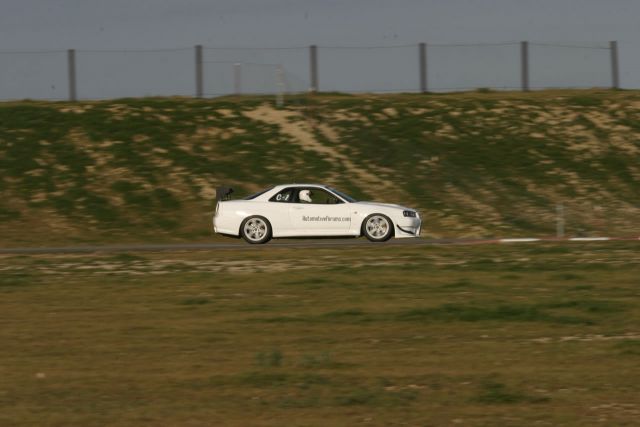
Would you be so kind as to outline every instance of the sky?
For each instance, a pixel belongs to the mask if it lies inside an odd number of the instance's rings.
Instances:
[[[186,62],[192,62],[192,47],[199,43],[209,48],[248,47],[303,47],[313,44],[320,46],[320,80],[322,90],[409,90],[415,87],[416,52],[413,48],[345,52],[327,47],[354,46],[413,46],[421,42],[432,44],[517,42],[524,40],[541,43],[578,44],[600,47],[612,40],[620,41],[621,80],[623,87],[640,87],[640,79],[634,71],[640,64],[640,33],[637,18],[640,14],[640,0],[242,0],[0,0],[0,98],[18,96],[21,89],[27,96],[64,97],[66,84],[65,57],[15,53],[15,51],[78,49],[79,87],[91,97],[121,96],[116,85],[128,94],[136,84],[115,76],[105,64],[128,66],[139,60],[144,71],[122,73],[149,86],[145,91],[151,95],[167,76],[150,77],[156,69],[166,67],[168,76],[176,75],[180,83],[166,84],[166,91],[192,91],[193,64],[188,72]],[[434,88],[472,87],[481,84],[509,87],[518,85],[518,45],[490,48],[468,52],[442,48],[429,50],[430,79]],[[578,49],[562,51],[541,47],[531,52],[531,61],[538,61],[532,77],[538,76],[540,86],[569,85],[571,76],[593,68],[592,75],[576,78],[576,86],[605,85],[610,81],[607,51]],[[292,58],[239,51],[235,57],[228,52],[206,51],[205,61],[209,64],[207,92],[214,93],[232,90],[233,68],[223,62],[284,63],[292,86],[308,86],[308,51],[288,52]],[[265,65],[247,66],[242,75],[246,89],[271,86],[274,72]],[[125,54],[94,52],[100,50],[139,50],[185,48],[161,59],[144,59]],[[466,77],[449,75],[460,68],[478,72]],[[494,74],[505,82],[501,85],[488,77]],[[397,75],[397,81],[391,83],[388,75]],[[99,70],[105,74],[98,85]],[[219,84],[213,84],[214,76],[218,76]],[[393,68],[390,63],[405,64]],[[113,82],[103,83],[108,76]],[[366,78],[371,73],[380,75]]]

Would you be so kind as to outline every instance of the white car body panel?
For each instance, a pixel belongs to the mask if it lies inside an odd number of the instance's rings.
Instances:
[[[327,186],[312,184],[290,184],[276,186],[251,200],[227,200],[218,202],[213,220],[214,233],[240,237],[240,228],[243,221],[250,216],[262,216],[268,220],[272,228],[272,238],[288,237],[361,236],[363,219],[372,214],[384,214],[393,222],[395,238],[419,237],[422,222],[420,216],[415,210],[398,205],[373,202],[350,202]],[[295,189],[304,188],[323,190],[342,202],[335,204],[314,204],[268,201],[284,190],[291,188]],[[416,217],[405,217],[403,211],[416,212]]]

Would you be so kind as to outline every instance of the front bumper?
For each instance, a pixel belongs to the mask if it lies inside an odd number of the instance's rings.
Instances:
[[[421,218],[405,218],[405,220],[397,223],[395,227],[396,229],[395,237],[398,238],[419,237],[421,229]]]

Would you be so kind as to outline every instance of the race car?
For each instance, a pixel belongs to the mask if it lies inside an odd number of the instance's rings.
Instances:
[[[217,189],[217,202],[213,222],[214,232],[223,235],[241,237],[250,244],[260,244],[268,242],[272,238],[295,237],[364,236],[372,242],[384,242],[393,237],[400,238],[419,237],[421,227],[421,218],[416,210],[393,204],[357,201],[351,197],[326,185],[310,184],[286,184],[274,186],[240,200],[230,200],[231,188],[221,187]]]

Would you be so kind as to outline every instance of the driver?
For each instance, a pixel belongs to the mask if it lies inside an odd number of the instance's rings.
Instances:
[[[300,202],[307,203],[312,203],[312,199],[311,198],[312,193],[310,190],[306,189],[305,190],[301,190],[299,193],[299,198]]]

